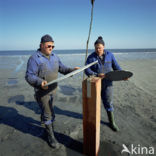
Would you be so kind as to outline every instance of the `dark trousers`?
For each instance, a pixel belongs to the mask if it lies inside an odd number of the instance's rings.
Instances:
[[[53,95],[48,95],[50,94],[44,95],[42,95],[38,93],[36,93],[35,96],[36,100],[40,107],[41,111],[41,117],[45,124],[48,125],[52,123],[54,121],[55,115],[53,107]]]
[[[103,82],[102,80],[101,92],[101,96],[103,103],[104,107],[106,110],[107,111],[113,111],[114,110],[113,105],[113,87],[112,82],[107,82],[105,79]]]

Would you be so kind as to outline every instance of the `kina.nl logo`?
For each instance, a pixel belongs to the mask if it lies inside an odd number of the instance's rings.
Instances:
[[[155,154],[154,147],[144,147],[138,144],[139,145],[135,146],[132,144],[131,145],[129,148],[124,144],[122,145],[123,147],[123,151],[122,149],[121,154],[126,153],[138,155],[154,155]]]

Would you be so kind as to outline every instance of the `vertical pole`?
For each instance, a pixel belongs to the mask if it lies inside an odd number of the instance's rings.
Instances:
[[[88,55],[88,47],[91,33],[92,25],[93,20],[93,16],[94,2],[96,0],[91,0],[92,6],[91,15],[91,19],[90,24],[88,37],[86,47],[86,53],[84,66],[86,63],[86,62]],[[85,72],[83,72],[83,81],[85,78]]]
[[[101,108],[101,79],[97,77],[93,77],[91,78],[85,79],[82,83],[82,87],[83,93],[82,98],[83,96],[83,139],[83,146],[84,154],[86,154],[88,156],[98,156],[98,154],[100,146],[100,126]]]

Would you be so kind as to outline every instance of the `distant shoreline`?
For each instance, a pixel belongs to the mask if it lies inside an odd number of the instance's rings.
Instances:
[[[146,50],[150,51],[148,50],[152,51],[156,51],[156,48],[126,48],[128,49],[124,48],[111,48],[107,49],[106,47],[106,50],[115,51],[126,51],[124,50],[128,51],[127,50],[131,52],[133,51],[137,51],[138,52],[139,51]],[[81,51],[79,50],[83,51],[86,51],[86,49],[58,49],[53,51]],[[32,50],[0,50],[0,52],[11,51],[36,51],[36,49]],[[93,49],[87,49],[90,51],[95,50]]]
[[[125,53],[140,52],[145,52],[143,53],[147,52],[149,53],[152,52],[156,52],[156,48],[143,49],[139,48],[141,49],[105,49],[114,53]],[[0,56],[7,55],[29,55],[33,54],[36,50],[3,50],[5,51],[0,50]],[[68,50],[54,50],[53,52],[57,54],[84,54],[86,53],[86,49],[70,49]],[[89,53],[93,52],[95,50],[93,49],[89,49],[88,52]]]

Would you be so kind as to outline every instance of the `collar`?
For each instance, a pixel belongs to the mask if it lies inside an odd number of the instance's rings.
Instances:
[[[47,56],[40,51],[41,50],[37,50],[37,52],[38,56],[42,56],[46,57]],[[53,56],[55,54],[52,53],[48,56],[52,56],[51,55]]]

